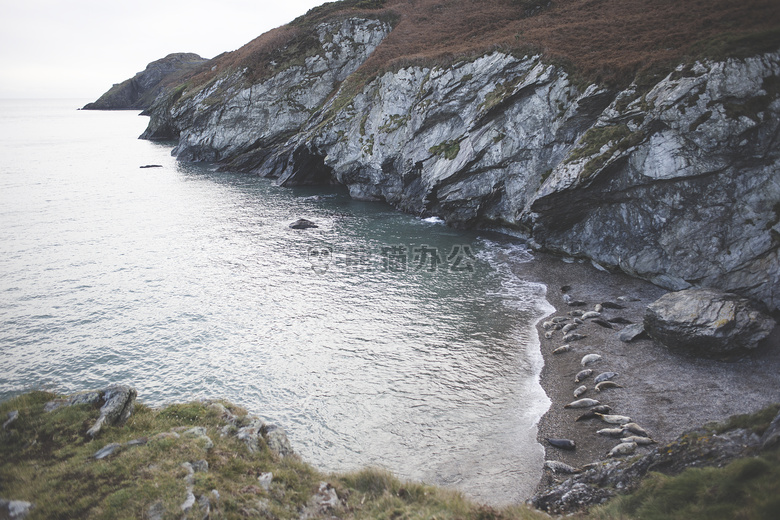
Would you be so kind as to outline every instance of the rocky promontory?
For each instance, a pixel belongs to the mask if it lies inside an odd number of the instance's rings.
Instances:
[[[82,110],[143,110],[148,109],[162,92],[183,82],[203,65],[209,61],[193,53],[174,53],[148,64],[144,71],[139,72],[133,77],[113,86],[97,100],[84,106]]]

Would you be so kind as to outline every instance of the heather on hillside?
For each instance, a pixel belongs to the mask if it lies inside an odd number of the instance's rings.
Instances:
[[[315,51],[316,39],[310,29],[313,24],[346,16],[368,15],[390,21],[395,29],[358,72],[360,77],[369,77],[379,72],[415,63],[443,63],[480,54],[496,48],[519,53],[540,52],[549,60],[565,65],[587,80],[614,86],[625,86],[639,74],[668,69],[671,65],[687,59],[737,57],[774,50],[780,47],[780,3],[774,0],[385,0],[347,0],[323,4],[289,24],[266,33],[236,51],[215,58],[216,68],[207,68],[193,83],[203,84],[224,70],[246,67],[252,80],[265,77]]]

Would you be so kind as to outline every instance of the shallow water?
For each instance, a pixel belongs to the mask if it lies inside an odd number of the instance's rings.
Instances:
[[[0,372],[0,400],[35,387],[66,393],[121,382],[135,385],[143,402],[153,405],[210,397],[226,398],[287,429],[295,450],[320,469],[342,471],[370,465],[388,468],[402,477],[456,487],[476,499],[496,505],[528,498],[540,476],[543,450],[535,441],[535,424],[550,402],[537,382],[542,363],[534,323],[549,310],[542,286],[516,278],[494,258],[511,248],[514,258],[523,258],[523,249],[498,238],[456,230],[401,214],[382,204],[352,201],[339,189],[286,189],[254,176],[217,172],[208,165],[178,164],[170,155],[171,145],[136,140],[148,120],[134,112],[76,112],[82,101],[0,101]],[[291,230],[287,225],[301,216],[317,222],[317,229]],[[157,163],[163,168],[138,168]]]

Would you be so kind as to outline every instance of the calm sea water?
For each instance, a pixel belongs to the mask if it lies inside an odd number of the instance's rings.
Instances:
[[[172,145],[136,140],[148,121],[134,112],[77,112],[83,101],[0,101],[0,400],[37,387],[63,393],[98,388],[118,381],[136,386],[140,400],[152,406],[201,398],[226,398],[287,429],[295,450],[321,470],[344,471],[369,465],[387,468],[402,477],[455,487],[475,498],[495,505],[528,498],[540,476],[544,450],[535,442],[535,423],[550,403],[537,382],[542,363],[533,324],[549,310],[543,286],[516,278],[493,258],[510,248],[518,259],[523,251],[496,238],[455,230],[393,211],[383,204],[352,201],[341,190],[287,189],[250,175],[217,172],[208,165],[179,164],[169,155]],[[319,229],[292,231],[287,224],[302,217],[318,222]],[[162,168],[139,168],[158,163]]]

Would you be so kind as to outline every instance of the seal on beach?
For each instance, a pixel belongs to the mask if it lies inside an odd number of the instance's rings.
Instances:
[[[623,434],[624,430],[623,428],[606,428],[597,431],[597,434],[614,437],[619,437]]]
[[[625,307],[619,304],[611,302],[602,302],[601,304],[603,308],[605,308],[619,310],[625,309]]]
[[[595,406],[601,404],[598,400],[587,398],[583,398],[564,405],[564,408],[585,408]],[[625,422],[631,422],[630,421]]]
[[[567,439],[546,438],[549,444],[560,449],[573,450],[576,448],[575,442],[573,440]]]
[[[584,394],[587,391],[587,387],[584,385],[580,386],[574,390],[573,394],[575,398],[577,398]]]
[[[597,384],[606,381],[611,380],[619,375],[618,373],[614,372],[605,372],[600,374],[595,378],[594,383]]]
[[[579,383],[583,381],[585,379],[593,374],[593,370],[591,369],[584,369],[577,373],[575,377],[575,383]]]
[[[594,307],[594,311],[599,313],[603,311],[603,307],[602,304],[596,304]]]
[[[604,328],[613,329],[614,329],[613,325],[606,321],[600,318],[596,318],[592,320],[591,321],[591,322],[600,326]]]
[[[563,322],[568,321],[568,318],[559,316],[555,317],[554,317],[549,321],[552,321],[554,323],[559,323]]]
[[[613,415],[597,413],[598,416],[605,422],[612,424],[624,425],[631,422],[631,418],[626,416],[618,415]]]
[[[571,323],[562,327],[561,331],[565,334],[577,328],[579,324]]]
[[[552,351],[552,354],[560,354],[568,352],[572,350],[572,348],[568,343],[557,348]]]
[[[649,445],[657,443],[652,439],[648,437],[639,436],[633,435],[635,436],[629,436],[621,438],[621,442],[634,442],[638,445]],[[622,431],[626,431],[624,428]]]
[[[567,342],[577,341],[585,338],[586,336],[581,334],[575,333],[568,333],[563,336],[563,341],[569,343]]]
[[[552,339],[553,335],[553,331],[548,331],[546,332],[545,333],[545,338],[548,339]]]
[[[549,330],[553,328],[555,324],[553,321],[547,321],[542,323],[542,326],[545,330]]]
[[[583,315],[584,313],[584,311],[580,310],[575,310],[573,311],[569,311],[568,314],[573,317],[579,317]]]
[[[630,442],[622,443],[622,442],[610,450],[607,455],[609,457],[613,457],[627,455],[634,453],[636,451],[637,445],[635,442]]]
[[[582,358],[581,363],[583,367],[601,360],[601,356],[597,354],[587,354]]]
[[[630,421],[622,426],[627,431],[643,437],[649,437],[649,433],[636,423]]]
[[[614,317],[607,320],[608,322],[618,324],[632,324],[633,322],[623,317],[617,316],[619,317]]]
[[[603,381],[597,384],[596,383],[595,389],[597,392],[601,392],[603,390],[610,388],[623,388],[622,386],[612,381],[608,380],[607,381]]]
[[[544,467],[550,470],[554,473],[573,474],[582,472],[581,470],[573,467],[567,464],[558,461],[548,460],[544,462]]]
[[[598,418],[598,412],[603,414],[608,413],[613,409],[608,405],[599,405],[592,408],[577,418],[575,422],[583,421],[584,420]]]
[[[592,311],[588,311],[590,312],[586,312],[581,316],[583,320],[584,319],[596,318],[601,316],[601,312]]]

